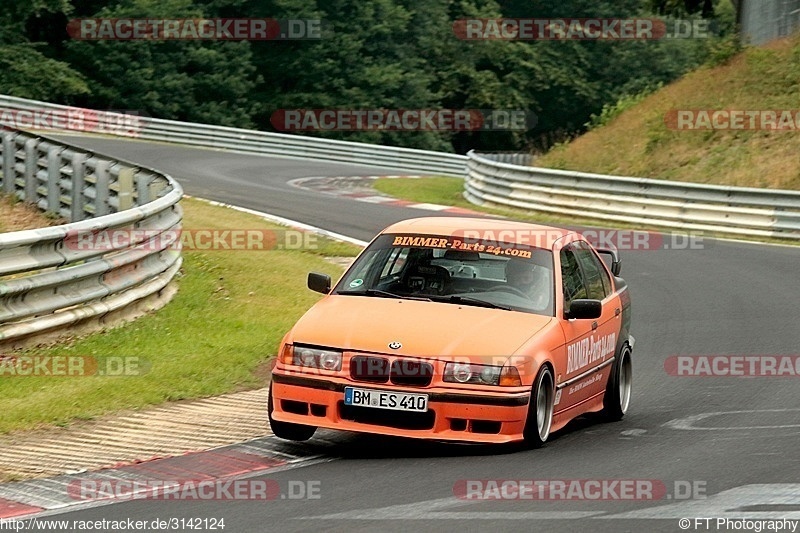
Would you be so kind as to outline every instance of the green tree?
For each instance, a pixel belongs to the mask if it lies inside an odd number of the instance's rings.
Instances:
[[[64,20],[71,9],[67,0],[35,0],[31,2],[0,2],[0,93],[26,98],[63,101],[68,101],[79,95],[88,93],[89,89],[84,78],[69,65],[45,55],[46,47],[43,43],[30,40],[29,35],[35,35],[37,26],[50,17],[60,15]]]
[[[606,106],[670,81],[707,60],[723,61],[736,49],[727,41],[693,39],[656,41],[465,41],[453,32],[453,22],[465,18],[535,17],[540,18],[624,18],[650,16],[655,11],[668,16],[700,16],[705,0],[429,0],[171,0],[35,0],[31,3],[5,3],[0,8],[0,90],[13,94],[99,108],[133,109],[158,117],[271,130],[270,116],[283,109],[447,109],[524,110],[537,116],[537,125],[526,131],[418,131],[308,132],[303,134],[403,146],[463,152],[471,148],[490,150],[543,149],[583,130],[588,121]],[[69,39],[64,30],[68,17],[146,18],[250,17],[324,20],[321,40],[226,42],[204,41],[81,41]],[[721,18],[721,33],[733,33],[733,11],[728,0],[714,0],[712,5]]]
[[[715,14],[715,3],[719,3],[719,0],[690,0],[650,0],[650,6],[652,10],[658,14],[676,16],[676,17],[697,14],[701,14],[703,18],[712,18]]]
[[[66,57],[88,77],[92,94],[91,107],[136,110],[156,117],[241,127],[253,127],[253,115],[261,108],[251,94],[259,79],[252,63],[249,43],[192,40],[170,41],[145,40],[129,41],[76,41],[66,43]],[[206,15],[189,0],[130,0],[124,4],[102,9],[93,16],[107,18],[202,18]]]

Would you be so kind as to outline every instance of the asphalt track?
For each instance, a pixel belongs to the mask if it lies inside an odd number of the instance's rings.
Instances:
[[[320,498],[308,500],[175,502],[136,501],[62,514],[58,518],[83,519],[225,518],[225,531],[403,531],[412,530],[682,531],[679,518],[800,518],[800,402],[798,377],[674,377],[665,372],[664,361],[671,355],[757,354],[797,355],[800,344],[798,271],[800,248],[704,240],[702,249],[630,251],[623,254],[623,275],[630,284],[634,308],[634,393],[630,413],[622,422],[607,424],[585,418],[556,434],[545,448],[456,446],[345,434],[334,436],[334,446],[319,447],[332,460],[265,476],[285,486],[291,481],[319,482]],[[264,211],[365,240],[394,220],[431,214],[423,211],[374,205],[297,189],[286,181],[303,176],[381,175],[381,169],[225,153],[158,144],[69,137],[70,142],[166,171],[183,183],[186,193]],[[452,489],[459,480],[627,479],[659,480],[672,496],[659,501],[458,501]],[[695,483],[709,499],[678,500],[674,482]],[[693,522],[688,531],[730,531],[711,521],[709,527]]]

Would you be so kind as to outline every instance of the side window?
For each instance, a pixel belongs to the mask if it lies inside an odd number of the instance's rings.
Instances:
[[[563,289],[565,304],[565,309],[569,309],[571,302],[576,299],[583,299],[588,297],[582,273],[577,261],[574,251],[569,247],[561,250],[560,255]]]
[[[585,276],[588,293],[591,299],[603,300],[611,291],[611,282],[606,271],[598,258],[591,250],[588,244],[581,241],[575,242],[575,253],[579,263],[583,270]]]

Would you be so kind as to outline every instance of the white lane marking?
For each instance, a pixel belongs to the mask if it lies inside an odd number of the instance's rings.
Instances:
[[[628,429],[630,430],[625,430],[621,432],[621,435],[626,436],[639,436],[643,435],[647,433],[647,429]]]
[[[792,412],[800,411],[800,408],[787,408],[783,409],[747,410],[713,412],[703,413],[669,421],[662,426],[673,429],[688,430],[713,431],[771,429],[800,428],[800,424],[769,425],[753,426],[708,427],[696,427],[694,424],[706,419],[717,416],[756,413],[769,413]]]
[[[314,176],[290,179],[287,183],[292,186],[308,190],[320,190],[315,184],[326,186],[343,182],[365,183],[364,188],[373,188],[372,183],[373,182],[383,178],[388,179],[406,178],[411,179],[419,179],[427,176],[419,175],[373,175],[369,176]],[[312,185],[305,185],[310,182]]]
[[[762,511],[742,510],[754,507],[765,506],[800,506],[800,484],[752,484],[738,487],[721,492],[700,500],[689,500],[678,503],[597,517],[603,519],[676,519],[690,517],[706,517],[738,519],[787,519],[796,520],[800,519],[800,511],[791,511],[783,509],[772,511]]]
[[[497,511],[484,512],[472,511],[444,511],[444,509],[471,504],[480,503],[481,500],[464,500],[453,497],[417,502],[409,504],[402,504],[378,508],[347,511],[339,513],[297,518],[307,520],[435,520],[439,519],[450,520],[523,520],[550,519],[554,520],[587,518],[601,514],[605,511],[523,511],[519,512]]]
[[[371,203],[377,204],[386,203],[392,203],[398,201],[395,198],[387,196],[371,196],[353,197],[349,197],[345,195],[341,196],[347,198],[354,200]]]
[[[405,206],[411,208],[427,210],[436,211],[443,211],[451,208],[452,206],[428,203],[416,203]]]
[[[257,216],[280,225],[292,227],[309,231],[319,235],[344,242],[350,243],[365,248],[368,242],[360,240],[341,234],[290,219],[251,209],[202,198],[198,198],[185,195],[186,198],[193,198],[211,205],[224,207]]]

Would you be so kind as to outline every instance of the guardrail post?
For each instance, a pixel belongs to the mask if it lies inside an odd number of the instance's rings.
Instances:
[[[71,196],[71,213],[70,222],[76,222],[88,218],[84,210],[84,197],[85,177],[85,162],[87,158],[86,154],[80,153],[74,153],[72,159],[72,173]]]
[[[61,165],[62,161],[61,156],[62,148],[54,146],[48,150],[48,166],[46,187],[47,189],[47,211],[54,214],[59,215],[61,206]]]
[[[123,168],[119,170],[118,179],[118,184],[119,188],[118,193],[118,211],[121,211],[129,209],[134,205],[133,197],[134,183],[134,174],[135,170],[132,168]]]
[[[26,141],[24,146],[25,158],[24,191],[24,195],[23,199],[27,202],[31,203],[35,203],[37,199],[36,194],[37,185],[36,172],[38,164],[38,156],[36,148],[38,143],[38,139],[32,138]]]
[[[152,200],[158,198],[161,194],[167,187],[167,182],[161,179],[153,179],[150,184],[149,193],[149,198]]]
[[[2,135],[3,157],[2,165],[3,179],[3,191],[5,194],[9,194],[13,193],[15,184],[15,169],[14,171],[15,154],[14,145],[11,132],[7,132]]]
[[[151,201],[150,192],[150,186],[153,180],[153,176],[140,170],[136,175],[137,200],[136,205],[142,205]]]
[[[101,160],[96,163],[95,172],[96,180],[95,189],[94,216],[103,216],[110,212],[108,201],[109,197],[109,180],[110,182],[109,170],[110,162],[105,160]]]

